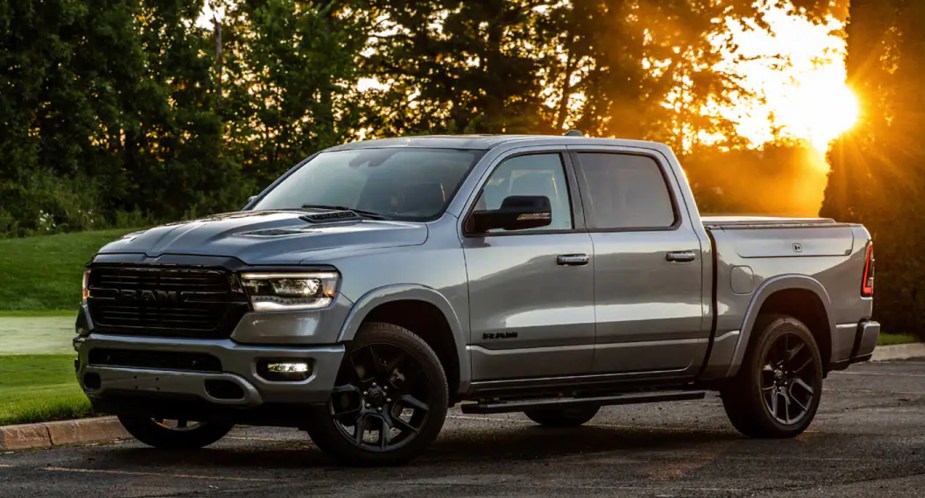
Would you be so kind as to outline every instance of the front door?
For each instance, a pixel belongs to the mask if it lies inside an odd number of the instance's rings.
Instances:
[[[701,245],[688,217],[682,216],[677,200],[681,197],[668,165],[655,156],[587,151],[579,151],[572,154],[583,197],[585,215],[595,254],[595,307],[597,323],[594,369],[596,373],[631,373],[685,376],[696,370],[703,359],[709,340],[709,326],[704,320]]]
[[[591,372],[595,332],[593,298],[593,267],[591,238],[587,232],[577,231],[570,192],[574,190],[563,154],[556,152],[517,154],[498,163],[482,188],[473,210],[498,209],[505,197],[516,195],[547,196],[551,202],[552,218],[550,226],[515,231],[493,230],[483,234],[464,234],[463,242],[469,285],[471,334],[469,350],[474,381],[569,375]]]

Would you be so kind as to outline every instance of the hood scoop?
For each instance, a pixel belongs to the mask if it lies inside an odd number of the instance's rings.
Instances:
[[[274,237],[292,235],[296,235],[308,233],[317,232],[317,230],[309,229],[275,228],[270,229],[258,230],[255,231],[247,232],[240,235],[260,237]]]
[[[346,210],[341,211],[330,211],[311,213],[300,216],[300,218],[311,223],[327,223],[359,220],[363,219],[359,215],[352,211]]]

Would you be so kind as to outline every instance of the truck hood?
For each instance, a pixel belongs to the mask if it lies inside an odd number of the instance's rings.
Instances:
[[[425,224],[359,219],[336,222],[313,223],[303,218],[306,213],[299,211],[243,211],[216,215],[201,219],[169,224],[130,234],[103,247],[99,254],[127,253],[144,254],[149,257],[158,257],[165,254],[173,254],[234,257],[248,264],[298,264],[306,261],[321,262],[326,258],[341,257],[355,252],[424,244],[428,231]]]

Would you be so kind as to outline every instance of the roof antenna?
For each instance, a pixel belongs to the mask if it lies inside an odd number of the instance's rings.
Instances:
[[[582,131],[577,129],[571,129],[569,130],[563,134],[564,136],[573,137],[583,137],[584,135]]]

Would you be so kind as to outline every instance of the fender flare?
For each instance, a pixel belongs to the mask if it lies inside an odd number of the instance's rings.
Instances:
[[[442,313],[452,332],[459,368],[459,384],[456,392],[464,392],[468,389],[471,379],[470,365],[467,354],[467,339],[457,314],[455,310],[446,297],[433,288],[414,284],[395,284],[377,288],[368,292],[355,302],[348,315],[342,327],[338,338],[338,342],[352,341],[363,322],[369,313],[379,306],[391,302],[406,300],[421,301],[433,305]]]
[[[823,305],[829,327],[830,339],[835,333],[835,324],[832,320],[830,296],[822,284],[810,276],[794,274],[787,274],[773,277],[763,282],[756,292],[748,306],[743,323],[740,336],[733,354],[730,366],[726,376],[728,378],[734,377],[738,372],[744,359],[745,353],[759,313],[766,300],[775,293],[783,290],[798,289],[810,291],[816,295]]]

